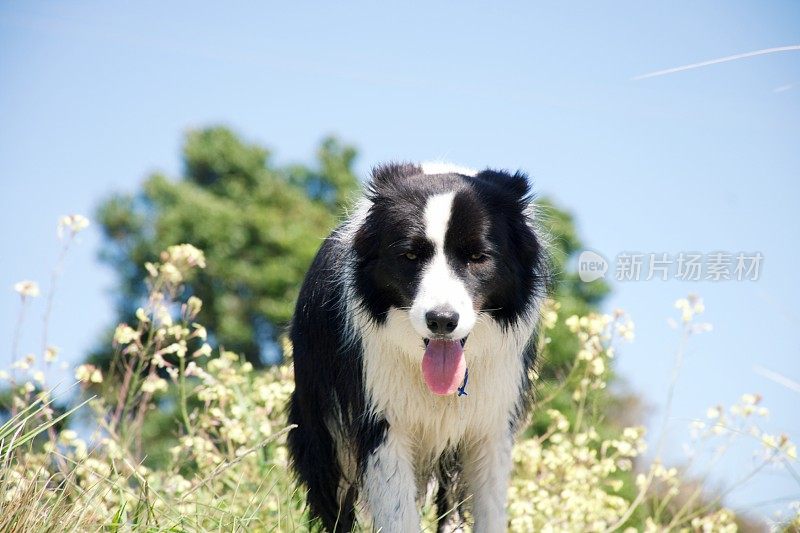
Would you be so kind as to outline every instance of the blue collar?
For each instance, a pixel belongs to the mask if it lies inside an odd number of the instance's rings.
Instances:
[[[468,394],[465,389],[467,384],[468,378],[468,368],[466,368],[465,371],[464,379],[462,384],[458,389],[458,396],[467,396]]]

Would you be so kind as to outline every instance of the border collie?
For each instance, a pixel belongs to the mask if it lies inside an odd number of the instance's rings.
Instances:
[[[441,532],[460,511],[471,511],[475,531],[495,533],[506,529],[505,507],[514,434],[525,420],[531,397],[538,304],[545,287],[544,246],[534,224],[529,183],[525,174],[490,170],[478,172],[444,164],[390,164],[377,167],[355,212],[324,241],[302,285],[291,330],[296,387],[289,406],[289,422],[298,426],[289,433],[288,442],[294,470],[307,489],[309,512],[328,531],[350,531],[355,525],[357,504],[365,508],[374,528],[385,533],[420,531],[420,515],[417,505],[429,490],[435,497]]]

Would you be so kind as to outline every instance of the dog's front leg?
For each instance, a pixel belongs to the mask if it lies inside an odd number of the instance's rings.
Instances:
[[[410,449],[407,439],[397,431],[390,428],[383,443],[378,446],[368,459],[364,474],[364,487],[366,503],[373,519],[373,527],[382,533],[416,533],[420,531],[420,519],[416,504],[416,483]]]
[[[506,504],[508,487],[512,465],[511,455],[512,435],[504,428],[498,430],[497,434],[483,437],[472,442],[465,450],[464,475],[468,490],[472,495],[472,508],[474,519],[473,533],[495,533],[505,531],[507,525]]]

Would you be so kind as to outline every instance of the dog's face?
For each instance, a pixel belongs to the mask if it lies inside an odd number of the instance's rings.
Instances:
[[[422,168],[412,165],[392,165],[375,169],[369,195],[370,209],[354,240],[357,258],[356,287],[361,299],[374,320],[381,324],[392,307],[406,311],[415,331],[422,339],[465,340],[472,330],[478,316],[483,313],[506,325],[512,323],[527,312],[540,282],[536,274],[541,259],[540,245],[531,227],[529,203],[529,185],[524,175],[490,171],[469,175],[452,173],[424,174]]]

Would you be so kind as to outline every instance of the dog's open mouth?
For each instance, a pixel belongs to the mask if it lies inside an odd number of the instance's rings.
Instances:
[[[467,338],[457,340],[437,338],[424,339],[425,351],[422,363],[422,369],[424,380],[430,391],[438,395],[449,395],[455,392],[464,379],[466,364],[464,356],[464,346]]]

